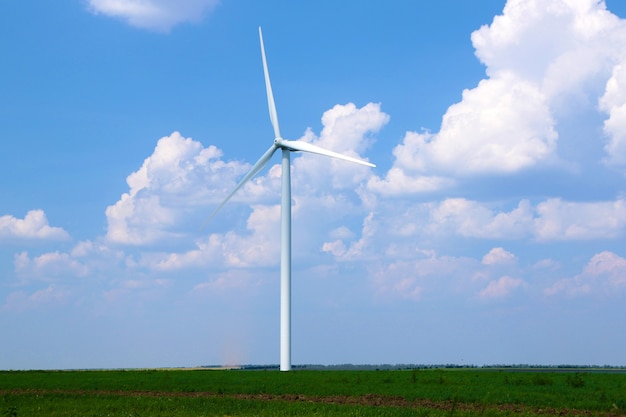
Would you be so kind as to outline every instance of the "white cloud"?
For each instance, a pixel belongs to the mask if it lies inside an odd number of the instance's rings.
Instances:
[[[592,0],[509,0],[501,16],[495,17],[493,23],[473,33],[472,40],[476,49],[476,54],[487,67],[487,72],[492,78],[503,71],[511,71],[540,88],[553,112],[558,107],[567,107],[569,102],[589,102],[589,113],[595,112],[594,103],[600,101],[600,109],[609,114],[604,128],[610,139],[605,148],[608,164],[626,166],[626,146],[624,142],[626,135],[626,125],[624,121],[624,77],[622,68],[626,63],[626,22],[607,11],[604,1]],[[599,98],[604,82],[606,84],[604,96]]]
[[[590,75],[590,71],[597,68],[598,62],[587,62],[585,54],[577,54],[591,46],[597,47],[599,54],[598,58],[606,58],[606,52],[615,46],[605,46],[602,42],[611,39],[620,25],[619,19],[607,11],[604,1],[592,0],[508,0],[502,14],[495,17],[492,24],[481,28],[472,34],[472,41],[476,49],[476,54],[487,67],[489,76],[504,70],[515,69],[519,75],[538,84],[542,83],[548,74],[554,76],[550,79],[556,82],[556,70],[565,70],[560,61],[564,58],[570,59],[577,56],[578,60],[574,62],[579,67],[569,66],[566,71],[560,74],[564,79],[558,82],[570,82],[573,78],[579,86],[581,81]],[[586,75],[580,78],[581,73]]]
[[[345,237],[346,240],[352,240],[347,248],[343,239],[339,239],[329,242],[325,242],[322,246],[322,251],[325,252],[330,253],[338,259],[343,260],[350,260],[363,259],[363,257],[370,253],[371,249],[372,241],[374,239],[376,232],[375,228],[377,224],[373,221],[374,213],[369,213],[367,217],[364,219],[361,237],[357,240],[350,239],[354,236]]]
[[[88,0],[89,9],[94,13],[101,14],[121,19],[133,26],[141,28],[164,32],[168,32],[173,27],[184,22],[198,22],[219,3],[219,0]]]
[[[318,138],[310,129],[299,140],[312,143],[323,148],[361,159],[368,160],[361,155],[371,146],[374,140],[373,135],[379,131],[389,120],[389,116],[381,111],[380,105],[375,103],[369,103],[360,108],[352,103],[342,105],[335,105],[332,109],[325,111],[321,119],[323,126],[322,130]],[[294,192],[306,195],[333,190],[343,190],[354,187],[368,178],[371,174],[371,169],[345,161],[308,154],[293,160]]]
[[[546,270],[555,271],[561,268],[561,264],[558,262],[552,259],[548,258],[540,260],[533,265],[533,269],[538,270]]]
[[[15,268],[17,275],[26,279],[34,277],[47,281],[62,277],[74,276],[83,277],[88,274],[89,268],[69,254],[56,251],[47,253],[31,258],[25,252],[15,255],[14,262]]]
[[[384,179],[374,176],[370,178],[367,185],[368,189],[378,194],[388,196],[414,194],[425,192],[434,191],[451,186],[454,182],[448,178],[436,176],[412,175],[397,166],[393,166],[386,174]],[[394,152],[402,153],[401,144]]]
[[[372,144],[373,139],[370,135],[379,131],[389,120],[389,116],[381,111],[381,106],[377,103],[369,103],[359,109],[352,102],[344,105],[335,105],[332,109],[325,111],[321,119],[323,126],[319,139],[315,142],[319,146],[324,147],[349,156],[360,157],[359,154],[368,148]]]
[[[167,242],[178,235],[189,236],[188,222],[194,211],[202,209],[206,213],[232,189],[241,175],[251,168],[246,164],[224,162],[220,151],[212,147],[204,149],[202,145],[175,132],[168,137],[160,139],[152,155],[146,159],[141,168],[128,177],[129,191],[114,205],[107,209],[108,227],[107,242],[145,246]],[[293,159],[292,178],[293,219],[297,231],[293,237],[293,254],[297,259],[318,256],[328,248],[323,239],[348,239],[345,255],[351,259],[361,257],[373,232],[365,230],[359,238],[345,224],[367,215],[357,191],[371,175],[368,168],[309,154],[299,154]],[[226,233],[213,233],[207,237],[196,239],[194,249],[178,252],[142,252],[137,266],[162,273],[191,269],[209,268],[213,271],[222,271],[227,268],[247,269],[278,265],[280,249],[280,205],[259,203],[266,201],[277,201],[280,196],[281,165],[277,164],[270,167],[266,174],[259,175],[238,192],[231,203],[244,202],[250,210],[244,230],[236,225]],[[373,135],[387,122],[388,116],[380,111],[380,106],[372,103],[360,108],[350,104],[334,106],[322,116],[323,129],[318,137],[309,129],[301,139],[344,154],[359,157],[373,142]],[[223,281],[214,280],[197,289],[211,288]],[[371,215],[364,220],[366,224],[371,223]],[[192,226],[197,229],[200,221]]]
[[[373,278],[372,283],[375,293],[379,296],[385,298],[399,298],[404,299],[419,300],[424,291],[423,284],[419,279],[418,275],[415,270],[415,265],[404,262],[395,262],[376,272]]]
[[[109,242],[122,244],[143,245],[174,238],[181,235],[182,231],[179,227],[188,219],[189,214],[222,198],[236,185],[236,178],[249,169],[249,165],[237,162],[225,162],[221,160],[222,152],[212,145],[205,149],[202,144],[189,138],[183,138],[177,131],[159,140],[151,156],[146,159],[139,170],[130,174],[127,179],[130,190],[121,196],[120,200],[106,209],[108,225],[106,238]],[[200,220],[196,216],[195,228],[199,228]],[[247,195],[243,189],[239,197]],[[255,187],[252,182],[248,188]]]
[[[248,218],[246,231],[240,234],[233,231],[222,234],[211,234],[207,239],[201,239],[196,242],[196,248],[186,252],[161,254],[143,257],[142,264],[151,269],[163,271],[170,271],[188,268],[209,267],[215,270],[227,267],[243,268],[268,266],[278,264],[280,257],[279,234],[280,228],[280,205],[268,206],[256,205]]]
[[[69,239],[69,234],[61,228],[49,226],[47,218],[43,210],[30,210],[22,220],[9,215],[0,216],[0,240],[12,239],[29,240],[65,240]]]
[[[550,199],[537,205],[536,210],[538,215],[535,221],[535,237],[540,240],[571,240],[608,239],[623,236],[626,225],[626,201],[622,199],[606,202],[569,202],[558,199]]]
[[[480,202],[459,198],[445,200],[433,207],[430,214],[430,222],[429,227],[433,233],[440,234],[446,232],[468,237],[496,239],[518,239],[526,237],[531,231],[533,220],[533,210],[531,204],[526,200],[522,200],[517,207],[509,212],[496,212]]]
[[[60,278],[77,277],[84,277],[88,275],[89,271],[89,267],[73,257],[69,254],[56,251],[43,254],[32,258],[28,256],[28,253],[24,252],[17,254],[14,259],[15,273],[25,282],[34,280],[47,281],[52,281]]]
[[[471,35],[476,55],[486,67],[487,77],[475,87],[464,91],[461,101],[450,106],[444,115],[438,132],[407,132],[401,143],[394,149],[395,163],[383,179],[373,178],[369,184],[370,190],[383,195],[399,195],[403,193],[421,193],[450,187],[469,175],[493,175],[512,174],[542,165],[553,167],[574,166],[580,161],[564,161],[557,145],[562,142],[570,148],[581,148],[571,141],[584,140],[593,142],[598,149],[602,149],[604,137],[581,138],[560,137],[559,127],[574,117],[581,117],[577,106],[584,105],[586,115],[596,115],[599,109],[610,115],[603,126],[609,140],[604,147],[607,163],[620,167],[626,166],[626,69],[626,23],[608,11],[602,0],[508,0],[502,14]]]
[[[433,206],[430,211],[430,222],[428,226],[432,233],[440,235],[455,234],[467,237],[490,239],[522,239],[528,237],[541,241],[569,241],[617,238],[623,236],[626,229],[626,201],[620,198],[614,201],[586,202],[571,202],[555,198],[538,203],[534,208],[528,200],[523,200],[511,211],[497,211],[482,203],[460,198],[447,199]]]
[[[525,269],[517,255],[497,246],[492,248],[481,258],[471,261],[457,261],[454,257],[436,256],[433,251],[425,249],[448,244],[449,239],[459,236],[470,239],[531,242],[540,241],[543,246],[554,242],[616,239],[625,234],[624,203],[621,199],[604,202],[568,202],[556,199],[547,200],[534,205],[525,199],[509,210],[476,201],[456,198],[430,203],[399,203],[395,200],[387,204],[378,204],[365,219],[360,232],[341,233],[332,231],[322,245],[322,250],[333,257],[336,262],[360,263],[374,279],[375,292],[387,296],[409,294],[421,299],[427,291],[432,291],[432,281],[423,279],[440,277],[450,279],[466,291],[486,297],[507,293],[518,281],[507,279],[499,281],[502,275],[514,277]],[[553,274],[555,270],[562,270],[561,261],[545,259],[530,267],[534,275]],[[492,282],[488,287],[477,289],[476,284]],[[463,268],[453,267],[460,262]],[[474,282],[463,284],[465,279]]]
[[[508,296],[518,288],[527,286],[524,280],[508,276],[504,276],[496,280],[491,281],[484,289],[478,292],[478,297],[482,299],[490,299],[503,298]]]
[[[593,256],[584,269],[582,273],[571,278],[566,278],[558,281],[552,286],[544,291],[546,295],[551,295],[564,294],[570,296],[579,296],[596,294],[605,295],[614,295],[619,294],[626,290],[626,259],[625,259],[610,251],[604,251]]]
[[[464,291],[467,287],[474,285],[469,277],[480,267],[479,262],[470,258],[443,256],[438,255],[433,251],[425,251],[419,250],[414,252],[413,258],[387,262],[383,258],[383,264],[371,273],[371,284],[376,295],[383,298],[392,299],[405,299],[417,301],[425,298],[438,297]]]
[[[610,165],[626,167],[626,63],[615,67],[612,76],[607,83],[605,93],[600,100],[600,108],[610,115],[604,124],[604,130],[609,139],[608,143],[604,146],[607,154],[607,158],[606,162]]]
[[[506,173],[519,171],[530,167],[551,156],[555,149],[557,136],[553,120],[544,97],[538,87],[509,71],[500,73],[492,78],[483,81],[474,89],[464,91],[462,101],[451,106],[443,117],[440,131],[436,134],[408,132],[401,144],[393,151],[396,158],[396,166],[404,171],[439,172],[455,175],[474,173]]]
[[[518,257],[512,253],[507,251],[500,247],[490,249],[490,252],[485,255],[482,260],[482,265],[505,265],[516,264]]]
[[[47,282],[54,281],[70,281],[99,275],[107,271],[116,271],[115,275],[120,276],[120,268],[129,266],[126,256],[123,252],[111,249],[102,243],[90,241],[83,241],[78,243],[70,250],[66,252],[57,251],[45,253],[32,257],[26,252],[17,253],[14,257],[14,265],[17,276],[24,282],[41,281]]]
[[[161,243],[184,236],[198,228],[204,216],[232,190],[241,176],[250,169],[250,165],[238,162],[224,162],[222,152],[213,146],[205,148],[198,142],[175,133],[158,141],[153,153],[146,159],[140,169],[128,176],[129,191],[121,196],[120,200],[106,210],[108,225],[106,238],[108,242],[135,245],[147,245]],[[301,154],[293,159],[292,196],[296,203],[293,209],[294,217],[327,212],[329,220],[353,211],[360,198],[356,191],[372,172],[366,167],[309,154]],[[357,156],[372,144],[372,136],[388,121],[388,116],[380,111],[380,105],[371,103],[359,108],[351,103],[345,105],[336,105],[322,116],[323,128],[319,138],[309,129],[301,139],[344,154]],[[278,208],[274,203],[279,200],[281,167],[277,164],[245,185],[233,198],[233,203],[244,201],[252,209],[245,234],[241,236],[235,232],[223,235],[218,247],[232,254],[249,245],[266,248],[265,254],[274,246],[268,246],[268,227],[277,230]],[[163,267],[194,259],[198,251],[215,251],[214,241],[208,248],[205,244],[184,256],[177,255],[167,262],[160,262]],[[233,258],[227,262],[231,265],[256,263],[264,258],[251,248],[241,260]],[[310,234],[324,233],[321,229],[311,224]]]

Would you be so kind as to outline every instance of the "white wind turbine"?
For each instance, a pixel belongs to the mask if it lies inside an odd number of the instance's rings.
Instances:
[[[333,152],[305,142],[285,140],[281,136],[275,103],[270,82],[261,28],[259,26],[259,33],[263,64],[269,111],[270,118],[274,131],[274,139],[273,143],[231,192],[213,212],[206,221],[206,225],[239,189],[266,166],[275,152],[280,149],[282,153],[282,186],[281,209],[281,315],[280,325],[281,329],[280,336],[280,371],[287,371],[291,369],[291,223],[291,198],[290,153],[300,151],[332,157],[371,167],[376,167],[372,163]]]

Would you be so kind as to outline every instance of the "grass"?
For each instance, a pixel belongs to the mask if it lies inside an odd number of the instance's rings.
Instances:
[[[316,415],[325,416],[389,416],[550,415],[626,415],[626,374],[590,372],[527,372],[480,370],[329,371],[314,371],[300,370],[288,373],[274,371],[145,370],[139,371],[0,371],[0,417],[9,416],[282,416]]]

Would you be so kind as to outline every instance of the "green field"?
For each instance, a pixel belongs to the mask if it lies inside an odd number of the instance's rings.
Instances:
[[[0,371],[0,416],[296,416],[467,416],[471,415],[502,416],[511,415],[626,416],[626,374],[606,372],[562,372],[531,370],[527,371],[463,369],[459,370],[430,369],[426,370],[362,371],[322,371],[300,370],[292,372],[237,370],[140,370],[116,371]]]

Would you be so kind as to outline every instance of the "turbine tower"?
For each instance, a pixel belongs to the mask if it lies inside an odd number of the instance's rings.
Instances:
[[[281,314],[280,325],[280,371],[291,371],[291,198],[290,153],[299,151],[312,153],[340,159],[359,164],[374,167],[374,164],[355,158],[336,153],[302,141],[292,141],[283,139],[280,132],[278,118],[270,81],[261,28],[259,26],[259,35],[270,119],[274,130],[274,139],[273,143],[231,192],[211,214],[204,224],[208,223],[241,187],[263,169],[268,163],[275,152],[280,149],[282,153],[282,181],[281,214],[281,301],[280,310]]]

